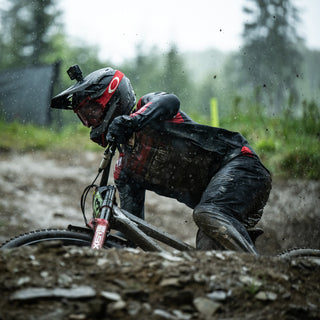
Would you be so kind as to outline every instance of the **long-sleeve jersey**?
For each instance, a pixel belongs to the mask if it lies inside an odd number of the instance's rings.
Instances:
[[[199,124],[195,122],[185,113],[180,108],[180,100],[174,95],[161,92],[146,94],[139,100],[135,112],[131,116],[135,133],[128,143],[123,147],[123,153],[119,158],[116,165],[114,175],[119,191],[122,208],[139,216],[143,210],[145,190],[151,190],[161,195],[173,198],[188,205],[192,208],[199,202],[202,194],[213,176],[227,163],[237,156],[242,155],[258,158],[244,137],[239,133]]]

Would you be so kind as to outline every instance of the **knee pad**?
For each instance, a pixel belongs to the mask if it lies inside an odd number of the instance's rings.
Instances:
[[[225,248],[217,241],[211,238],[204,233],[203,230],[199,229],[198,230],[196,236],[196,248],[199,250],[206,250],[204,251],[211,250],[225,250]]]

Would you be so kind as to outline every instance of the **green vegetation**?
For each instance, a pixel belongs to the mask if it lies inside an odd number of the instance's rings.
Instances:
[[[221,126],[228,129],[241,132],[247,139],[256,151],[264,163],[276,177],[291,178],[320,179],[320,115],[313,117],[311,115],[319,110],[314,101],[309,104],[304,102],[304,116],[300,118],[284,115],[280,117],[265,117],[259,114],[255,108],[251,108],[248,113],[236,116],[234,120],[226,119],[222,119]]]
[[[50,128],[39,127],[31,124],[22,124],[17,122],[9,123],[2,120],[0,122],[0,151],[10,151],[25,152],[45,150],[93,150],[91,151],[102,150],[101,148],[90,141],[89,136],[89,130],[82,125],[70,125],[66,126],[60,131]]]
[[[232,131],[238,131],[246,138],[257,153],[265,165],[272,173],[275,178],[289,178],[320,179],[320,113],[319,108],[314,101],[309,102],[304,101],[302,105],[303,113],[302,117],[296,117],[286,111],[281,115],[272,117],[263,115],[261,106],[254,105],[248,108],[245,112],[240,113],[235,106],[232,115],[221,117],[220,124],[221,127]],[[211,124],[199,115],[193,115],[193,118],[197,121],[204,124]]]
[[[237,131],[243,134],[256,151],[266,166],[272,173],[275,178],[291,178],[320,179],[320,117],[319,110],[315,102],[308,103],[304,101],[303,106],[304,113],[301,118],[292,117],[287,114],[280,117],[265,117],[259,111],[259,107],[251,106],[246,113],[235,113],[231,116],[220,119],[220,126],[229,130]],[[38,127],[29,124],[9,123],[0,120],[0,151],[17,151],[21,152],[43,150],[88,150],[102,152],[102,148],[89,140],[89,130],[80,124],[66,126],[60,131]],[[209,124],[201,115],[193,114],[193,118],[200,123]]]

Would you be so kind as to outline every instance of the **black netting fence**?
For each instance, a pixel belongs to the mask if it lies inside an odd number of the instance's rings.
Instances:
[[[54,64],[50,65],[32,66],[19,69],[13,69],[0,72],[0,117],[9,122],[16,120],[25,123],[32,123],[40,125],[45,125],[49,124],[51,120],[49,107],[52,94],[53,86],[57,78],[58,70],[58,64]]]

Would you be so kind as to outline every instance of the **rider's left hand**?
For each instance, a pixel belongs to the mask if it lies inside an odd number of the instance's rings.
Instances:
[[[134,131],[133,128],[133,124],[132,119],[130,116],[124,115],[123,116],[119,116],[114,119],[110,125],[108,129],[108,132],[106,137],[107,141],[112,142],[115,140],[117,143],[122,144],[126,143],[127,141],[132,135]]]

